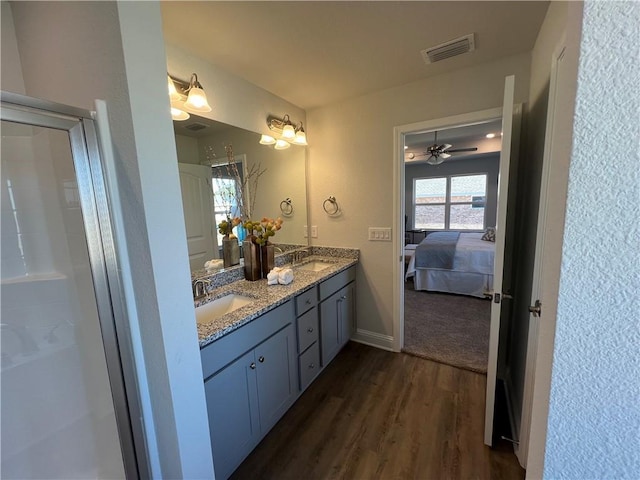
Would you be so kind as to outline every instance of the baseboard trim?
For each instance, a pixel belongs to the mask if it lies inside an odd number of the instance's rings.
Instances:
[[[389,351],[396,352],[398,351],[393,348],[394,338],[391,336],[369,331],[367,330],[357,329],[356,333],[352,336],[351,340],[363,344]]]

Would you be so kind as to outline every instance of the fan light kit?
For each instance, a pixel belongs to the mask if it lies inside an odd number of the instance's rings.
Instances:
[[[434,131],[434,142],[431,146],[427,147],[426,152],[420,156],[428,156],[426,162],[430,165],[440,165],[445,159],[450,158],[452,153],[478,151],[477,147],[464,148],[452,149],[452,144],[445,143],[438,145],[437,138],[438,131]],[[409,159],[415,158],[415,155],[409,154]]]
[[[283,150],[288,148],[292,145],[307,146],[306,134],[301,121],[297,126],[291,122],[289,115],[285,114],[283,118],[279,118],[274,116],[269,116],[267,120],[267,124],[270,130],[275,133],[275,136],[267,135],[262,134],[259,143],[263,145],[274,145],[275,150]]]

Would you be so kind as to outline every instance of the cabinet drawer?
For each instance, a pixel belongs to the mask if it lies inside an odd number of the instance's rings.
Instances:
[[[314,308],[307,312],[297,319],[297,328],[298,350],[299,353],[304,352],[310,345],[318,340],[318,313],[317,308]]]
[[[323,300],[343,287],[347,284],[355,280],[356,274],[355,265],[347,269],[320,283],[319,288],[319,296],[320,300]]]
[[[316,342],[299,357],[300,390],[304,390],[318,374],[320,370],[320,359],[318,342]]]
[[[310,309],[317,305],[317,289],[314,287],[300,294],[296,298],[296,314],[299,316]]]

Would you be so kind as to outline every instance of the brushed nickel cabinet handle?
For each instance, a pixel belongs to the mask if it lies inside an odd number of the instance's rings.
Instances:
[[[264,356],[260,356],[258,360],[259,360],[260,363],[263,363],[265,360]]]
[[[251,370],[252,369],[255,369],[256,367],[255,361],[254,363],[253,361],[250,365]]]

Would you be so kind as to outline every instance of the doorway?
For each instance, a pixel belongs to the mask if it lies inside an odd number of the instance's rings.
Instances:
[[[405,212],[406,219],[405,242],[404,316],[405,334],[403,352],[483,374],[487,372],[491,305],[489,301],[492,289],[495,245],[495,235],[490,234],[496,223],[501,140],[501,117],[488,121],[436,130],[405,133]]]
[[[515,188],[509,189],[509,184],[514,183],[515,175],[510,175],[511,152],[517,152],[522,105],[514,105],[515,76],[507,76],[505,80],[503,107],[397,127],[394,130],[395,163],[394,178],[394,209],[398,231],[402,231],[400,225],[406,216],[404,198],[405,192],[404,149],[406,135],[416,132],[425,132],[484,123],[502,117],[502,133],[499,174],[498,179],[498,198],[495,235],[495,246],[490,328],[486,386],[485,419],[485,444],[492,445],[494,440],[494,418],[498,378],[503,378],[501,363],[505,360],[506,335],[509,325],[511,271],[511,251],[513,247],[513,218],[508,221],[507,216],[513,217],[513,210],[507,211],[507,203],[515,201]],[[398,260],[394,268],[395,281],[394,290],[394,345],[399,352],[404,345],[405,328],[404,320],[404,236],[397,233],[394,237],[394,251]],[[454,252],[457,248],[457,240],[446,249],[453,248]],[[512,171],[517,171],[517,164]]]

